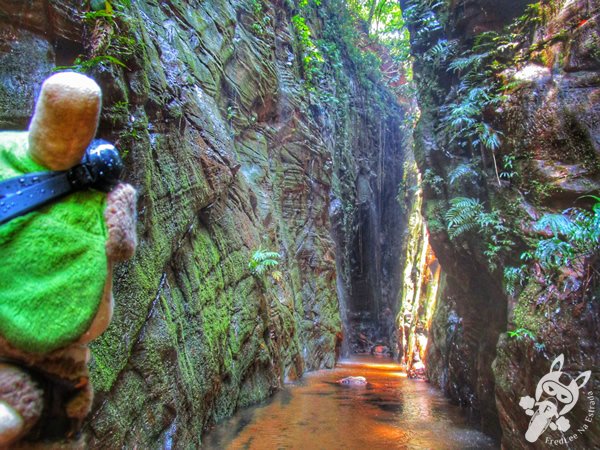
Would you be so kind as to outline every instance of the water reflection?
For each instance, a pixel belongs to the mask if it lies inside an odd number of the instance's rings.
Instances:
[[[377,360],[370,357],[356,358],[350,361],[343,361],[334,371],[320,371],[307,374],[300,382],[289,385],[275,396],[268,404],[243,410],[219,425],[204,438],[203,448],[226,449],[422,449],[495,449],[500,447],[469,423],[460,408],[450,405],[442,395],[425,382],[407,379],[399,366],[387,360]],[[366,386],[339,386],[334,380],[351,375],[365,376],[370,383]]]

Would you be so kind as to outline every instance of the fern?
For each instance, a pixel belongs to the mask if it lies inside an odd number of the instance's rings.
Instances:
[[[436,194],[441,195],[443,191],[443,186],[444,182],[443,178],[436,174],[433,170],[428,168],[423,174],[422,183],[430,187]]]
[[[506,290],[510,295],[515,296],[518,287],[523,287],[527,278],[526,271],[526,265],[522,265],[519,267],[505,267],[504,272],[504,286]]]
[[[516,338],[517,340],[521,340],[524,338],[530,338],[531,340],[535,340],[535,334],[531,331],[527,329],[523,328],[519,328],[515,330],[507,332],[508,336],[512,338]]]
[[[511,180],[517,176],[518,174],[516,170],[515,163],[515,156],[509,155],[503,155],[503,171],[499,175],[500,178],[507,180]]]
[[[548,229],[556,236],[562,236],[569,235],[574,229],[573,224],[568,216],[560,214],[545,214],[542,218],[538,220],[534,226],[535,231],[543,231]]]
[[[519,285],[523,286],[525,281],[532,273],[531,264],[536,263],[545,273],[547,277],[557,276],[563,273],[563,268],[569,268],[583,276],[583,269],[600,254],[600,198],[595,196],[585,196],[596,201],[590,211],[577,208],[568,209],[561,214],[546,214],[534,224],[534,230],[552,234],[548,237],[540,240],[530,250],[522,253],[520,259],[525,263],[519,267],[507,267],[504,271],[505,288],[509,294],[514,295]]]
[[[271,269],[272,269],[279,264],[280,254],[276,252],[266,251],[261,249],[257,249],[254,253],[251,258],[248,265],[251,273],[256,276],[260,276],[264,274]]]
[[[433,62],[435,67],[439,65],[439,64],[444,62],[456,52],[458,41],[454,40],[449,41],[445,39],[441,39],[428,50],[425,53],[423,57],[425,60]]]
[[[450,184],[454,184],[458,180],[465,177],[473,179],[477,177],[478,175],[477,171],[474,169],[472,164],[468,163],[464,163],[459,165],[453,170],[449,174],[449,178]]]
[[[500,147],[500,132],[494,129],[482,120],[483,113],[484,109],[500,102],[502,98],[491,91],[489,87],[472,87],[467,83],[463,83],[459,89],[458,93],[460,101],[446,105],[441,108],[443,115],[440,122],[441,131],[446,132],[450,137],[450,142],[460,139],[465,139],[475,146],[482,144],[484,147],[493,151]]]
[[[445,217],[448,223],[448,232],[451,239],[453,239],[466,232],[475,229],[479,227],[479,217],[484,211],[483,206],[479,200],[477,199],[461,197],[450,199],[451,207],[446,213]]]
[[[597,201],[592,208],[592,212],[576,208],[569,209],[561,214],[546,214],[536,222],[534,228],[538,231],[550,231],[553,235],[549,238],[540,240],[535,249],[534,256],[545,269],[557,269],[564,266],[573,267],[574,263],[585,257],[600,253],[600,198],[593,196],[587,196]]]
[[[445,217],[447,221],[447,230],[450,238],[454,239],[464,233],[476,230],[482,235],[485,246],[483,253],[486,257],[490,270],[496,270],[500,261],[500,256],[502,252],[506,252],[513,248],[515,244],[510,237],[510,230],[504,224],[498,212],[494,210],[490,212],[486,212],[483,205],[478,199],[461,197],[450,199],[451,207],[446,213]]]
[[[447,70],[456,72],[462,72],[466,70],[475,70],[479,69],[484,62],[486,57],[488,56],[488,53],[481,54],[473,54],[466,56],[461,57],[454,59],[449,65]]]
[[[495,130],[491,128],[488,124],[481,122],[476,127],[478,139],[475,140],[474,144],[481,142],[485,148],[493,151],[498,149],[500,146],[500,137],[499,139],[500,132]]]
[[[558,268],[558,267],[570,265],[573,255],[573,248],[569,243],[556,238],[541,240],[538,244],[534,254],[535,258],[540,262],[543,267],[550,268]]]
[[[100,65],[105,64],[111,64],[122,67],[127,69],[127,66],[121,61],[119,59],[109,55],[100,55],[89,59],[85,59],[80,56],[76,58],[73,65],[69,66],[58,66],[53,69],[55,71],[60,71],[71,70],[76,72],[85,73]]]

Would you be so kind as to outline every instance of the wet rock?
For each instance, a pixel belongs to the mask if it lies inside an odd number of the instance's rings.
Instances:
[[[572,362],[571,373],[597,367],[600,350],[597,331],[592,331],[598,287],[597,263],[595,255],[581,264],[588,269],[563,271],[552,280],[538,268],[532,268],[532,284],[524,286],[518,298],[512,298],[503,288],[502,264],[522,265],[518,257],[529,246],[520,239],[539,238],[532,226],[545,212],[558,213],[574,206],[587,206],[580,196],[598,192],[600,185],[600,124],[598,120],[600,79],[597,55],[598,1],[574,0],[546,9],[540,21],[528,23],[531,33],[524,44],[525,60],[514,64],[509,61],[501,76],[508,88],[506,101],[483,112],[483,120],[502,133],[500,148],[494,151],[497,164],[499,155],[513,157],[519,180],[497,182],[491,153],[468,154],[440,131],[440,117],[456,96],[457,88],[467,81],[462,75],[423,57],[428,50],[446,38],[463,50],[473,49],[473,36],[483,31],[502,32],[502,28],[524,11],[526,1],[507,8],[507,3],[474,0],[448,3],[430,10],[424,1],[416,4],[430,14],[428,24],[438,19],[440,27],[427,33],[418,21],[411,25],[412,48],[416,54],[415,77],[419,86],[421,117],[415,133],[415,156],[421,172],[430,174],[424,190],[424,214],[430,234],[430,243],[444,271],[443,282],[431,325],[426,362],[428,378],[456,402],[474,407],[481,415],[485,431],[502,437],[505,448],[532,448],[524,438],[530,418],[519,406],[519,399],[534,388],[532,379],[539,380],[548,369],[548,361],[564,350]],[[505,224],[514,229],[515,247],[506,253],[498,269],[491,266],[485,257],[486,245],[478,234],[450,240],[447,232],[445,216],[449,200],[456,197],[477,198],[496,211]],[[477,166],[486,177],[476,182],[447,182],[448,175],[460,165],[479,159]],[[589,448],[598,436],[598,422],[595,418],[584,440],[573,444],[577,448]],[[504,337],[503,333],[520,327],[531,331],[536,338]],[[583,405],[569,421],[585,419]],[[593,374],[590,383],[594,386],[599,382]],[[544,448],[545,442],[539,441],[534,448]],[[545,9],[549,5],[542,2],[537,5]]]
[[[83,30],[83,15],[85,9],[82,1],[52,0],[0,0],[0,20],[15,24],[19,28],[28,29],[41,35],[52,41],[56,39],[63,39],[78,43],[82,42]]]
[[[38,90],[45,78],[50,75],[55,64],[54,50],[51,44],[45,39],[27,30],[3,23],[0,27],[0,65],[3,69],[0,73],[0,129],[26,129],[33,111],[34,101],[38,94]],[[33,60],[36,64],[28,64]]]
[[[375,345],[371,348],[371,352],[370,353],[377,356],[391,356],[392,353],[389,347],[386,345],[378,344],[380,345]]]
[[[367,385],[367,381],[365,377],[361,376],[349,376],[344,378],[343,378],[336,381],[336,383],[343,385],[352,386],[363,386]]]
[[[553,187],[550,201],[560,198],[573,204],[580,196],[600,191],[600,181],[589,176],[589,170],[581,164],[562,164],[556,161],[534,160],[533,163],[541,178],[544,182],[548,183]]]

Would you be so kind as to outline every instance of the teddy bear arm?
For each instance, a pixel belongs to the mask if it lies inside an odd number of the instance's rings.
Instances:
[[[108,229],[109,236],[106,245],[106,249],[108,258],[113,261],[121,261],[126,260],[132,257],[137,245],[136,230],[136,190],[129,184],[121,183],[114,188],[108,195],[107,200],[107,206],[104,214]]]

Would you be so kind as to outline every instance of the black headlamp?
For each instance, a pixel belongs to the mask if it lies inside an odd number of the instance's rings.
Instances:
[[[76,191],[91,188],[105,192],[109,192],[119,181],[123,170],[123,163],[115,146],[108,142],[97,138],[91,142],[80,164],[67,171],[55,171],[32,173],[9,179],[0,182],[0,225],[5,223],[16,217],[23,215],[66,195]]]

